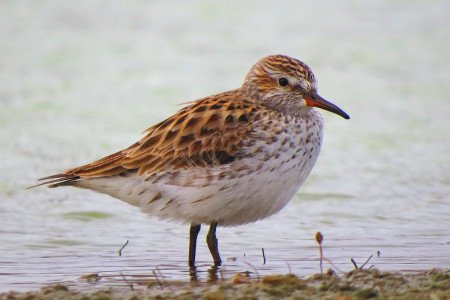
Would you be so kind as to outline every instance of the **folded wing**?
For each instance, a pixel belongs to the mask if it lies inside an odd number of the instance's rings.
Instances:
[[[229,163],[235,159],[242,149],[244,140],[252,129],[252,123],[259,119],[260,110],[252,103],[248,101],[236,101],[237,90],[198,100],[177,112],[176,114],[146,130],[142,139],[130,147],[89,164],[63,172],[59,174],[39,179],[46,181],[38,185],[48,185],[52,187],[64,185],[70,185],[81,178],[90,178],[112,176],[121,174],[130,170],[138,170],[138,176],[146,176],[158,173],[162,173],[199,166]]]

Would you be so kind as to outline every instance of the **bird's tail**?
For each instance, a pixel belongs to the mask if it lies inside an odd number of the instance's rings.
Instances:
[[[61,186],[73,185],[74,183],[82,177],[74,175],[59,173],[61,174],[58,174],[42,178],[41,178],[37,181],[45,181],[43,182],[33,186],[28,187],[27,189],[29,189],[40,186],[45,185],[46,185],[50,188],[53,188]]]

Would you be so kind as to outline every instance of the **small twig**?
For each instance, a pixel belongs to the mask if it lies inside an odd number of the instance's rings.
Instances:
[[[289,272],[289,274],[292,274],[290,265],[287,261],[287,265]]]
[[[323,234],[322,236],[321,232],[317,232],[315,236],[316,240],[317,241],[319,245],[320,263],[320,269],[322,275],[323,273],[323,253],[322,248]]]
[[[255,267],[251,264],[249,262],[243,261],[243,262],[249,266],[254,270],[256,275],[257,275],[257,280],[258,284],[260,282],[260,278],[259,273]]]
[[[168,284],[166,279],[165,277],[159,268],[160,267],[156,267],[156,271],[157,271],[159,275],[162,279],[164,285],[170,289],[168,290],[172,290],[172,287]]]
[[[162,290],[163,288],[164,290],[164,285],[162,283],[159,279],[158,275],[154,269],[153,271],[152,271],[155,277],[157,282]]]
[[[264,248],[261,248],[262,252],[263,260],[263,265],[265,265],[266,261],[265,253],[264,252]]]
[[[122,250],[128,245],[129,241],[128,239],[125,244],[122,246],[118,252],[119,256],[123,255],[122,254]]]
[[[165,282],[165,278],[161,271],[160,271],[159,267],[156,266],[155,268],[157,272],[164,282]]]
[[[341,273],[345,273],[345,272],[341,270],[335,265],[334,264],[332,261],[325,257],[322,258],[329,263],[329,264],[339,272]]]
[[[356,270],[357,268],[358,270],[358,267],[354,259],[352,258],[351,257],[351,262],[352,262]]]
[[[370,255],[369,257],[365,262],[360,268],[361,269],[368,263],[373,256],[374,255]]]
[[[220,271],[219,272],[221,281],[224,281],[223,271],[222,268],[218,270]]]
[[[370,261],[373,256],[374,255],[370,255],[366,261],[365,260],[364,264],[359,267],[357,265],[354,259],[352,258],[351,257],[351,262],[352,262],[356,270],[357,269],[363,269],[366,264]]]
[[[120,272],[120,274],[124,280],[129,286],[131,291],[133,292],[135,291],[133,285],[133,283],[129,282],[126,278],[122,272]]]

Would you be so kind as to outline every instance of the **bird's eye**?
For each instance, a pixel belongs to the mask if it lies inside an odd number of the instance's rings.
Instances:
[[[279,79],[279,85],[283,87],[284,87],[288,86],[289,82],[288,79],[287,79],[283,77]]]

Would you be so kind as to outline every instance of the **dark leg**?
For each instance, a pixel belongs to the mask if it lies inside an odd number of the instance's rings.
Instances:
[[[188,259],[189,266],[194,266],[195,264],[196,249],[197,237],[199,232],[201,228],[201,225],[197,225],[191,224],[190,228],[190,232],[189,251],[189,261]]]
[[[213,222],[210,226],[207,236],[207,237],[206,241],[214,261],[214,264],[217,266],[221,265],[221,260],[218,249],[218,242],[216,236],[216,234],[217,222]]]

